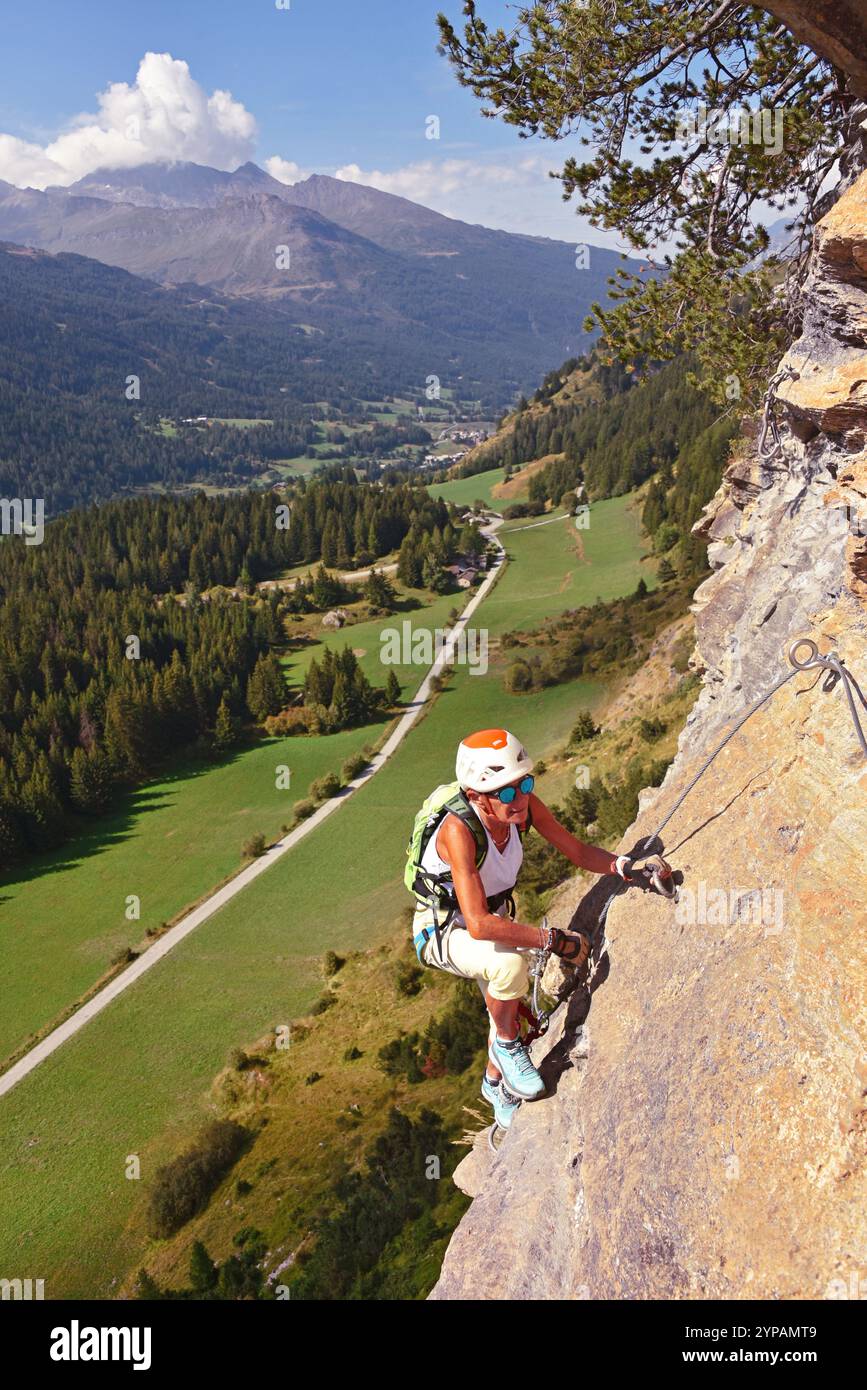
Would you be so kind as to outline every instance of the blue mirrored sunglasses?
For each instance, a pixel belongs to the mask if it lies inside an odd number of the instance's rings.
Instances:
[[[535,782],[534,776],[528,774],[517,785],[510,785],[503,788],[494,794],[499,800],[505,804],[509,804],[513,802],[518,792],[527,795],[533,790]]]

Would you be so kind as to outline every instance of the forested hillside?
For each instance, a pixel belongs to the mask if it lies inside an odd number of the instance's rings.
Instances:
[[[300,386],[316,395],[323,383],[314,374],[297,371],[307,339],[277,315],[212,296],[165,290],[126,273],[77,256],[50,256],[6,245],[0,248],[0,495],[45,498],[49,513],[149,483],[171,486],[195,480],[238,481],[245,472],[243,453],[269,445],[274,457],[290,458],[301,454],[316,431],[295,401]],[[157,429],[161,416],[207,414],[275,417],[268,442],[187,431],[170,438]],[[138,377],[138,398],[127,399],[128,378]]]
[[[152,484],[169,488],[193,482],[238,486],[251,476],[260,460],[296,458],[316,441],[325,403],[352,413],[363,402],[402,392],[422,398],[429,373],[436,371],[444,391],[453,386],[469,399],[488,398],[499,409],[515,390],[504,345],[480,348],[483,375],[474,372],[465,348],[438,328],[423,334],[359,325],[335,312],[324,329],[294,322],[291,315],[272,303],[255,303],[187,286],[167,290],[123,271],[77,255],[52,255],[0,244],[0,496],[44,497],[49,514]],[[161,419],[200,416],[273,420],[253,433],[188,427],[164,434]],[[304,320],[317,318],[312,305]]]
[[[282,709],[289,697],[275,649],[286,645],[283,613],[327,607],[342,597],[341,588],[322,571],[319,581],[283,597],[278,591],[251,600],[212,587],[239,584],[241,593],[255,594],[255,582],[300,560],[331,558],[332,549],[367,563],[399,547],[408,536],[416,547],[426,535],[443,561],[455,539],[446,504],[410,487],[375,489],[352,481],[299,485],[293,497],[253,492],[224,498],[129,500],[74,512],[48,525],[42,545],[30,547],[14,536],[0,542],[0,870],[23,855],[55,846],[74,832],[76,815],[104,812],[118,788],[141,782],[180,750],[194,744],[219,751],[233,744],[243,723],[262,722]],[[338,670],[331,674],[327,710],[316,710],[320,729],[365,721],[381,701],[348,653],[340,678],[352,684],[353,698],[344,705]],[[290,501],[291,524],[281,529],[275,510]]]
[[[224,171],[189,164],[182,169],[156,164],[139,171],[99,171],[78,189],[19,189],[0,181],[0,239],[49,251],[77,253],[160,283],[247,298],[283,316],[299,333],[316,330],[310,358],[324,360],[327,382],[342,374],[356,394],[363,394],[361,380],[374,377],[395,391],[435,373],[446,384],[465,383],[467,397],[499,410],[571,351],[583,350],[593,340],[581,323],[595,300],[606,297],[609,279],[618,268],[639,264],[598,245],[578,272],[572,242],[491,229],[447,217],[399,197],[343,179],[318,176],[289,187],[249,164],[228,179]],[[325,399],[321,390],[304,398]]]
[[[622,495],[652,480],[642,521],[661,555],[678,545],[678,571],[696,577],[705,568],[705,547],[689,531],[718,485],[738,423],[689,381],[694,363],[686,355],[650,370],[641,382],[619,365],[600,363],[595,355],[566,363],[558,372],[550,373],[530,402],[524,400],[492,439],[475,450],[459,471],[469,473],[503,465],[507,474],[535,460],[548,460],[528,481],[529,503],[510,508],[512,514],[541,512],[546,504],[575,506],[576,492],[587,501]]]

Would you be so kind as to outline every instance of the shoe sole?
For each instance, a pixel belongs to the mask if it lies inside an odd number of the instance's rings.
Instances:
[[[511,1084],[507,1084],[507,1089],[518,1098],[522,1100],[534,1100],[539,1098],[545,1093],[546,1089],[543,1081],[541,1090],[530,1092],[522,1092],[515,1086]],[[493,1047],[489,1046],[488,1053],[489,1059],[496,1068],[501,1071],[501,1075],[503,1075],[499,1060],[494,1053]]]

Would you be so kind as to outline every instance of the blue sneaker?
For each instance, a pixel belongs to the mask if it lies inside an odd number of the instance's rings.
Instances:
[[[501,1073],[508,1090],[521,1099],[533,1100],[542,1095],[546,1091],[545,1083],[532,1063],[526,1048],[519,1034],[514,1040],[507,1042],[495,1035],[491,1039],[489,1047],[489,1059]]]
[[[506,1130],[510,1127],[513,1117],[520,1107],[521,1101],[507,1090],[502,1082],[492,1083],[486,1072],[483,1078],[481,1089],[481,1096],[493,1107],[496,1123],[500,1129]]]

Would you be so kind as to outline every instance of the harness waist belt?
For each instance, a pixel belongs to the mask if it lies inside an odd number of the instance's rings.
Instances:
[[[445,921],[434,926],[421,928],[414,938],[413,943],[420,962],[424,948],[429,940],[435,936],[439,936],[451,922],[457,911],[458,907],[456,900],[452,898]],[[496,912],[506,903],[511,904],[510,917],[514,917],[515,907],[513,896],[514,884],[512,888],[506,889],[488,897],[486,903],[489,911]],[[424,906],[431,906],[435,917],[436,913],[435,905],[426,902]]]

